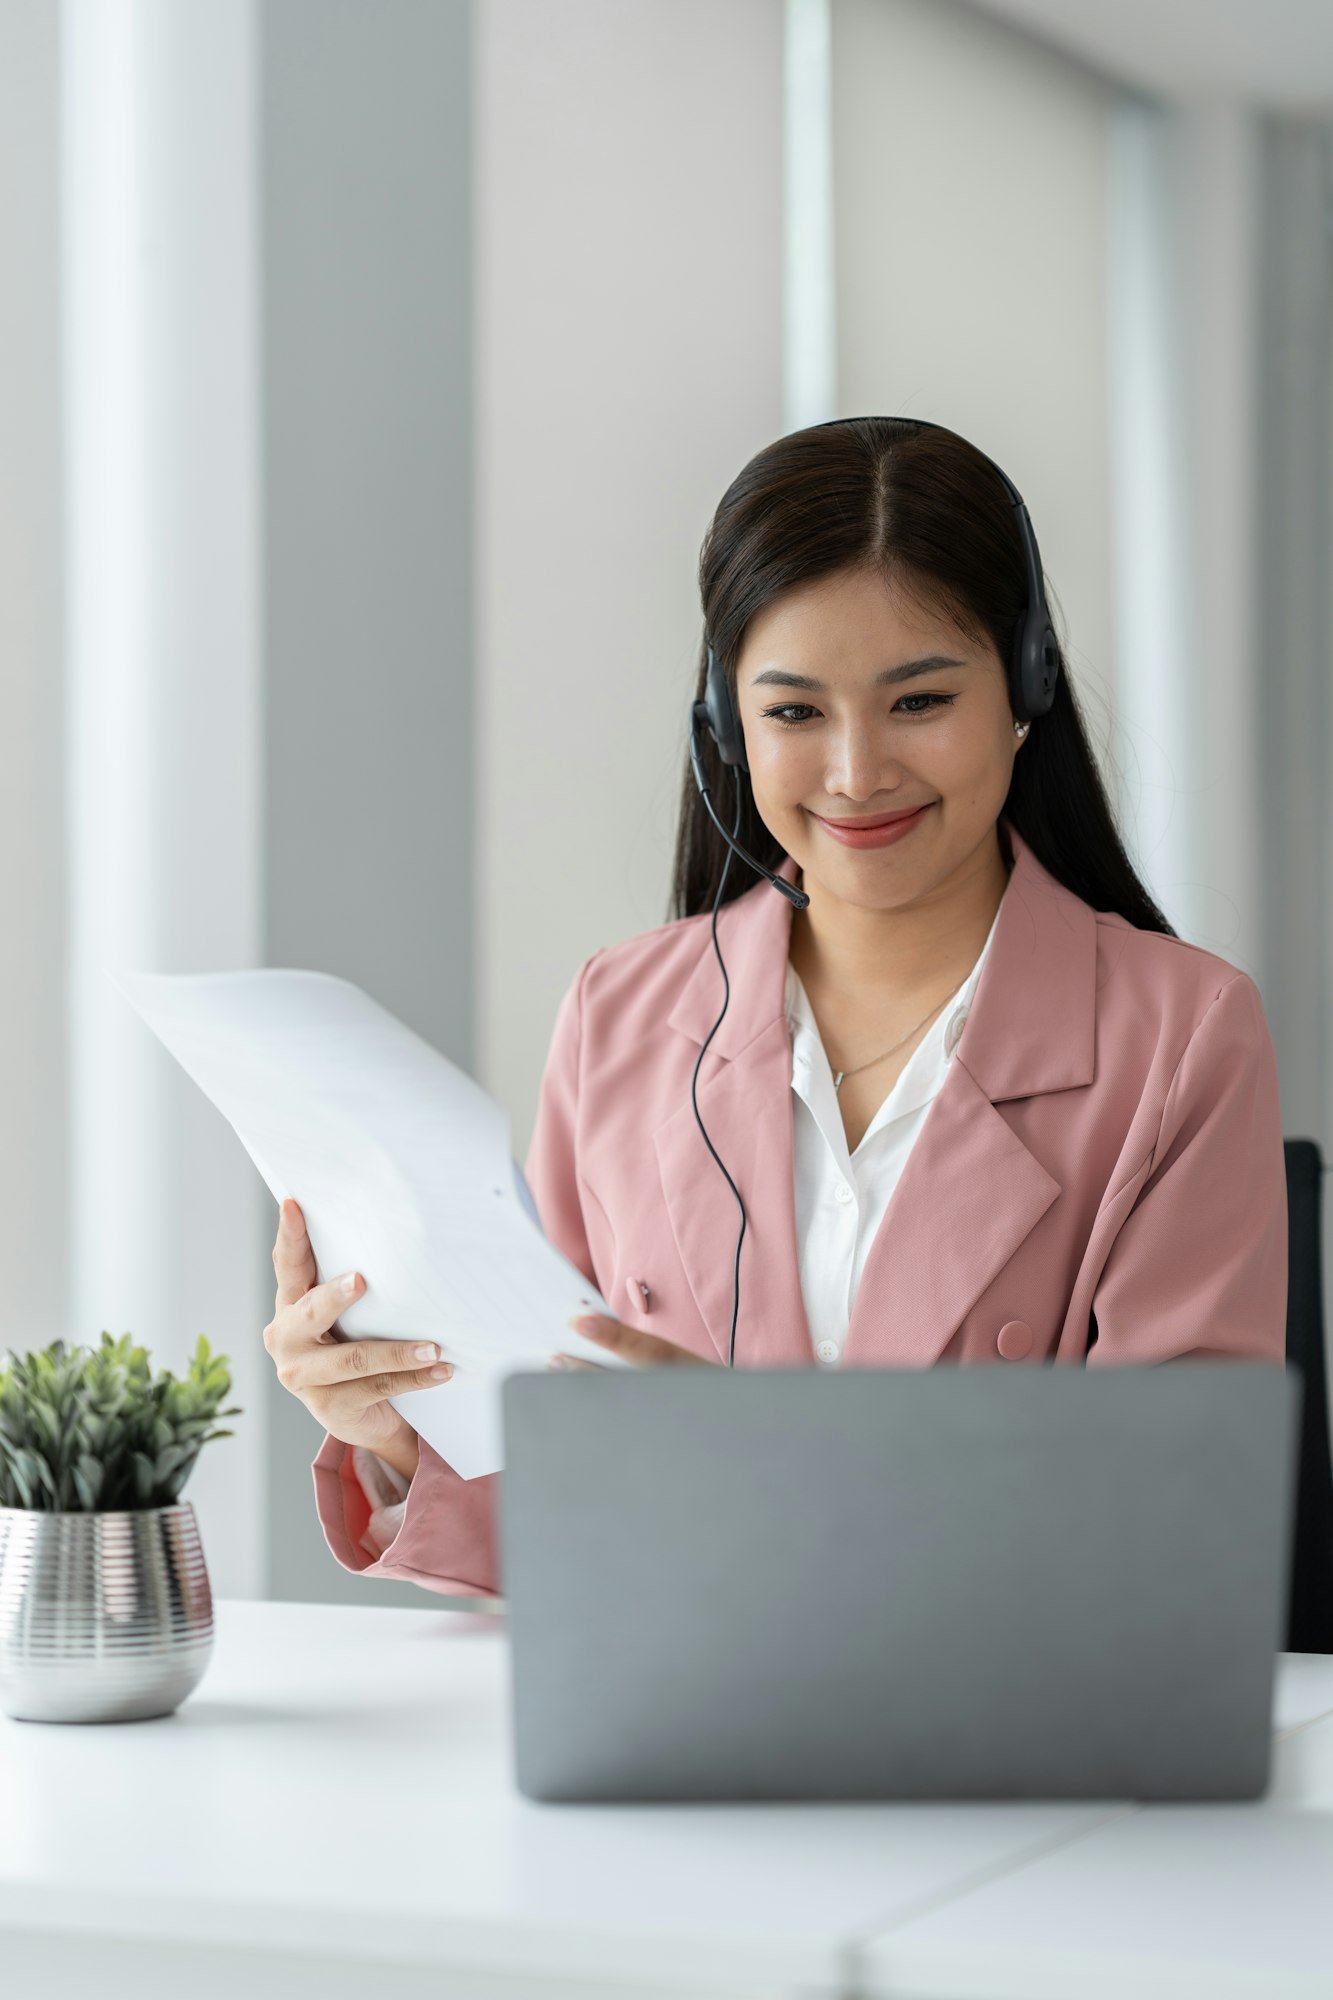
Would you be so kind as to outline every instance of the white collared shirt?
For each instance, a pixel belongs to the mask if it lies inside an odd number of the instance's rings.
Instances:
[[[937,1016],[876,1113],[853,1154],[849,1152],[830,1065],[804,985],[788,962],[784,1005],[792,1038],[793,1129],[796,1215],[801,1285],[817,1365],[828,1368],[840,1365],[856,1289],[872,1243],[913,1144],[952,1062],[999,917],[999,909],[972,972],[950,1004]]]

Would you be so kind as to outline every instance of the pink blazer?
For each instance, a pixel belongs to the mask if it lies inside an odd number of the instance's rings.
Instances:
[[[1284,1360],[1288,1221],[1276,1058],[1256,984],[1218,955],[1093,909],[1056,881],[1010,826],[1014,863],[985,965],[958,1047],[885,1213],[854,1298],[843,1366],[1153,1364],[1192,1355]],[[724,1000],[708,911],[596,951],[581,967],[557,1011],[525,1172],[547,1235],[599,1288],[617,1316],[717,1361],[726,1359],[739,1212],[694,1120],[690,1075]],[[731,1000],[699,1070],[699,1114],[746,1203],[736,1364],[754,1367],[815,1366],[801,1293],[795,1228],[790,1040],[783,1003],[792,907],[760,879],[717,917]],[[313,1466],[319,1516],[332,1552],[346,1568],[456,1593],[500,1592],[493,1518],[496,1476],[465,1483],[424,1443],[395,1538],[377,1561],[360,1544],[370,1511],[344,1444],[327,1433]]]

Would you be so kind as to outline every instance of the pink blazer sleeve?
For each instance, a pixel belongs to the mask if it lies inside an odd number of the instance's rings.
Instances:
[[[538,1106],[524,1172],[547,1237],[593,1284],[597,1284],[580,1195],[577,1165],[577,1125],[584,984],[589,970],[601,953],[597,952],[584,962],[558,1008],[538,1099]]]
[[[1221,989],[1199,1022],[1185,1048],[1165,1098],[1157,1143],[1141,1171],[1123,1192],[1125,1212],[1092,1298],[1098,1334],[1087,1365],[1153,1364],[1183,1357],[1226,1357],[1284,1363],[1287,1292],[1288,1223],[1283,1137],[1275,1051],[1255,982],[1241,972]]]
[[[422,1439],[417,1470],[401,1499],[384,1484],[398,1477],[376,1459],[326,1433],[312,1466],[317,1512],[329,1548],[341,1566],[364,1576],[398,1578],[444,1594],[497,1596],[501,1593],[494,1513],[498,1474],[466,1482]],[[575,1154],[583,984],[591,959],[584,963],[558,1008],[541,1085],[533,1133],[524,1170],[545,1234],[595,1284],[579,1198]]]

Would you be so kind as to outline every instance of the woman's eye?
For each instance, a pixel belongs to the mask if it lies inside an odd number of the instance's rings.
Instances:
[[[938,707],[949,706],[955,698],[951,695],[945,696],[928,694],[903,697],[897,706],[901,706],[904,701],[918,701]],[[909,709],[906,713],[923,715],[933,712],[932,707],[917,709]]]
[[[951,695],[919,694],[901,697],[895,708],[900,709],[909,717],[930,715],[937,707],[946,707],[952,703],[955,697]],[[793,711],[810,708],[805,704],[788,704],[763,711],[764,717],[772,717],[782,726],[790,728],[800,727],[802,722],[792,719]],[[906,707],[907,703],[923,703],[932,705],[924,707]]]

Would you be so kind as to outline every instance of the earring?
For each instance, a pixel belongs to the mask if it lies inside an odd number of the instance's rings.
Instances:
[[[1014,729],[1016,734],[1021,737],[1025,736],[1029,726],[1027,722],[1014,722]]]

